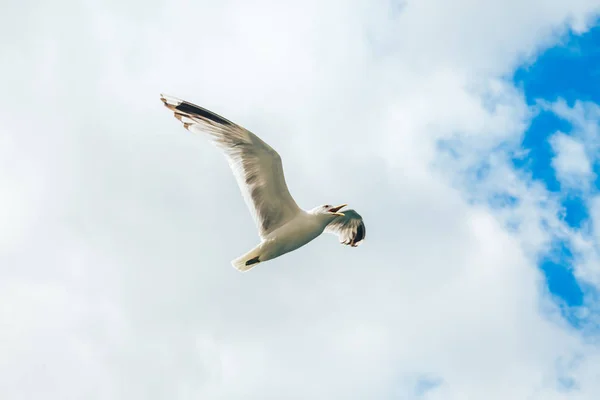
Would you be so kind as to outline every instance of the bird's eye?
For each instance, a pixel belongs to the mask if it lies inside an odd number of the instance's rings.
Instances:
[[[328,205],[325,205],[324,208],[329,208],[332,206]]]

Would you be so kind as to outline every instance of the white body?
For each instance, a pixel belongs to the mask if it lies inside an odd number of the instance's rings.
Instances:
[[[232,265],[237,269],[241,271],[246,271],[258,264],[258,263],[273,259],[287,253],[295,250],[305,245],[319,236],[324,232],[326,226],[333,218],[320,214],[314,214],[301,210],[294,218],[284,225],[267,235],[259,245],[244,255],[232,261]],[[255,258],[259,256],[259,262],[246,266],[246,262]]]

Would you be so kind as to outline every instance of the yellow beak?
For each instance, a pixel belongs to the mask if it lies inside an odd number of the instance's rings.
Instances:
[[[343,216],[346,215],[338,211],[341,209],[346,206],[347,206],[347,204],[343,204],[336,207],[331,208],[329,211],[331,213],[338,216]]]

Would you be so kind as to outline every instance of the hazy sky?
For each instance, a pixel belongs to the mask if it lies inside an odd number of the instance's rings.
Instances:
[[[0,398],[12,400],[123,399],[343,399],[514,400],[598,399],[600,395],[600,199],[598,192],[600,98],[565,89],[548,96],[540,89],[566,79],[561,71],[541,85],[528,75],[549,50],[589,33],[598,20],[600,0],[459,1],[182,1],[4,1],[0,21],[0,105]],[[347,202],[366,219],[368,239],[357,249],[339,245],[336,236],[324,235],[309,245],[241,274],[229,262],[258,244],[256,229],[223,156],[203,137],[189,134],[159,100],[161,91],[207,107],[257,133],[281,154],[290,191],[301,207]],[[531,133],[540,115],[550,115],[558,121]],[[574,223],[568,204],[573,199],[585,215]],[[570,58],[589,54],[575,45]],[[567,278],[574,289],[563,291]]]

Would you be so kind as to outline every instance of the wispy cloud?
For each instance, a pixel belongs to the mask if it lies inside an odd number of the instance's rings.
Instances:
[[[584,143],[563,133],[559,132],[550,138],[550,142],[556,155],[553,160],[552,164],[558,176],[559,181],[563,184],[565,188],[586,189],[591,182],[593,177],[592,168],[586,152]]]
[[[561,217],[562,198],[513,162],[525,153],[521,142],[537,110],[507,76],[570,32],[586,32],[599,9],[595,1],[465,2],[428,1],[397,3],[353,2],[229,2],[61,3],[50,6],[20,3],[1,16],[3,89],[1,126],[0,215],[0,391],[7,398],[161,398],[393,398],[418,395],[428,399],[596,398],[600,388],[597,378],[600,354],[589,333],[569,324],[547,289],[537,262],[560,240],[568,241],[578,258],[577,277],[594,287],[599,222],[576,231]],[[163,108],[157,95],[163,91],[208,107],[254,131],[280,152],[292,195],[306,208],[325,202],[348,202],[364,216],[370,235],[363,247],[349,251],[327,237],[244,275],[231,268],[228,261],[257,244],[256,232],[226,162],[202,137],[187,134]],[[567,140],[581,142],[593,171],[597,156],[592,147],[594,104],[564,105],[551,99],[549,110],[576,127]],[[595,300],[586,292],[585,306],[576,311],[593,315]],[[590,199],[590,220],[598,221],[598,206]],[[566,156],[564,143],[557,143],[557,157]],[[570,173],[583,170],[557,163]]]

